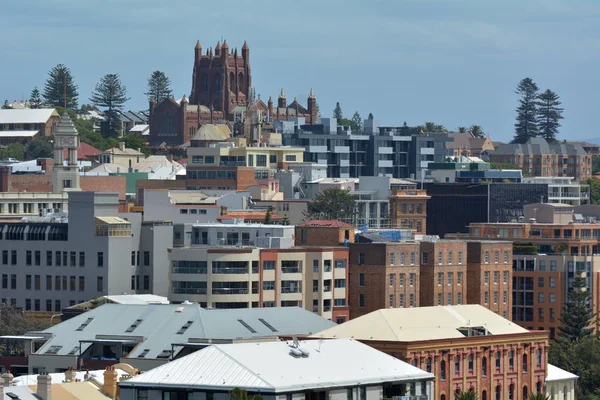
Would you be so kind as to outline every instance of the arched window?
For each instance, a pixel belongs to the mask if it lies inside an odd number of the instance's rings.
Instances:
[[[445,394],[443,394],[440,396],[440,400],[446,400],[446,398]]]
[[[203,74],[203,88],[204,92],[208,92],[209,90],[209,79],[207,73]]]
[[[418,358],[414,358],[412,362],[412,365],[416,367],[418,367]]]
[[[245,88],[244,83],[244,77],[243,73],[240,72],[238,75],[238,90],[241,92],[243,92]]]
[[[515,400],[514,395],[514,384],[510,384],[509,387],[508,400]]]
[[[432,361],[431,357],[428,357],[426,361],[426,372],[432,373]]]
[[[461,393],[460,387],[459,389],[458,387],[455,391],[455,395],[454,398],[457,399]]]
[[[468,359],[468,370],[469,372],[473,372],[474,366],[474,362],[473,355],[471,354],[469,354]]]
[[[446,378],[446,361],[444,360],[443,359],[440,363],[440,378],[443,382]]]
[[[481,370],[482,376],[487,376],[487,357],[483,356],[481,362]]]
[[[218,72],[215,76],[215,90],[217,91],[221,91],[222,89],[222,78],[220,74]]]
[[[542,391],[542,385],[541,381],[538,381],[536,384],[536,390],[537,394],[540,394]]]
[[[231,92],[235,92],[236,85],[235,84],[235,75],[232,71],[229,75],[229,87]]]
[[[501,387],[502,386],[498,385],[495,390],[495,400],[501,400]]]
[[[563,400],[567,400],[567,398],[568,390],[566,384],[563,389]]]
[[[499,351],[497,351],[495,357],[495,365],[498,370],[501,368],[501,352]]]
[[[510,350],[508,354],[509,367],[512,368],[514,367],[514,351],[512,350]]]
[[[162,136],[170,136],[175,134],[175,122],[173,116],[169,114],[164,114],[162,120],[160,121],[159,128],[159,135]]]
[[[481,393],[481,400],[487,400],[487,391],[485,390],[484,389]]]
[[[538,366],[542,364],[542,349],[540,348],[539,347],[536,351],[536,363]]]
[[[454,370],[455,374],[460,374],[460,356],[455,356],[454,363]]]
[[[523,373],[527,373],[528,371],[528,359],[527,354],[523,354],[522,359],[522,369]]]
[[[525,385],[522,390],[523,394],[523,399],[527,399],[529,395],[528,391],[528,387]]]

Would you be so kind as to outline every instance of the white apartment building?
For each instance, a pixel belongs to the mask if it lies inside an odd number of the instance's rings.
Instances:
[[[522,183],[529,183],[548,184],[548,203],[559,203],[572,205],[574,206],[588,204],[590,203],[590,186],[576,181],[571,177],[532,177],[528,178],[523,178]]]

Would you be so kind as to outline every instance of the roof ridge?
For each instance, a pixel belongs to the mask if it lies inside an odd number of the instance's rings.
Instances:
[[[268,386],[272,388],[276,387],[266,380],[259,374],[255,373],[252,369],[248,367],[232,356],[227,352],[223,349],[222,350],[221,345],[219,345],[214,344],[210,347],[213,347],[223,354],[228,358],[246,370],[266,384]],[[258,342],[257,345],[259,344]]]
[[[380,310],[377,310],[381,315],[383,318],[385,322],[391,330],[392,333],[396,340],[400,340],[399,336],[398,335],[391,324],[387,317],[386,313],[383,313],[383,309],[378,309]]]
[[[202,331],[205,338],[208,338],[208,333],[207,331],[205,322],[203,317],[204,317],[203,313],[207,311],[201,307],[199,306],[201,305],[197,304],[196,309],[199,315],[199,321],[201,324]]]

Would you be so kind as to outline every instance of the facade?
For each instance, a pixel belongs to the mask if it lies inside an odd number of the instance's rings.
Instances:
[[[526,178],[522,181],[525,183],[539,183],[548,185],[548,203],[558,203],[567,204],[575,206],[589,204],[590,202],[590,186],[588,185],[577,182],[573,182],[573,178],[567,177],[536,177],[532,178]]]
[[[572,374],[553,365],[548,364],[548,375],[546,379],[546,392],[549,396],[549,400],[575,400],[575,387],[578,376]]]
[[[480,138],[476,137],[471,133],[453,133],[448,136],[453,140],[447,143],[447,148],[452,152],[454,156],[462,156],[471,157],[486,158],[496,149],[489,137]]]
[[[52,108],[46,109],[35,109],[24,108],[20,109],[0,109],[0,144],[5,145],[16,142],[24,142],[33,139],[36,135],[47,136],[51,136],[55,128],[59,121],[60,116],[56,110]]]
[[[479,304],[510,320],[512,314],[513,286],[513,251],[511,242],[505,241],[481,240],[483,241],[467,241],[467,279],[469,286],[467,293],[467,304]]]
[[[390,212],[390,222],[392,228],[404,228],[414,229],[417,234],[425,234],[427,231],[427,202],[430,198],[425,190],[408,189],[410,190],[395,190],[389,198]]]
[[[550,144],[541,138],[531,138],[524,144],[504,144],[496,148],[490,157],[490,161],[500,163],[504,163],[516,165],[525,172],[534,177],[573,177],[576,181],[581,181],[591,177],[592,163],[592,156],[587,154],[583,147],[579,144],[575,143],[566,143]]]
[[[308,211],[309,200],[253,200],[257,207],[264,208],[270,208],[277,214],[283,218],[287,218],[290,225],[297,225],[303,222]]]
[[[466,233],[470,223],[491,222],[507,222],[516,221],[523,216],[523,209],[525,205],[548,201],[548,184],[524,184],[500,183],[478,184],[456,183],[452,184],[438,183],[425,183],[425,188],[430,198],[427,202],[427,235],[433,235],[444,236],[450,233]]]
[[[187,391],[185,398],[212,398],[224,400],[230,397],[229,393],[234,387],[245,391],[251,396],[259,395],[266,400],[302,399],[309,398],[321,399],[374,400],[385,398],[402,398],[408,400],[433,400],[432,375],[352,339],[339,340],[249,343],[237,344],[216,344],[176,361],[120,383],[120,399],[125,400],[168,398],[172,399],[182,390]],[[214,370],[219,371],[215,377]]]
[[[57,372],[71,368],[78,370],[105,368],[120,363],[126,363],[142,371],[147,371],[208,346],[212,343],[234,343],[244,341],[261,341],[276,340],[281,335],[298,335],[303,336],[331,327],[333,323],[307,311],[294,307],[286,308],[219,310],[202,309],[198,304],[165,305],[161,304],[139,305],[105,304],[39,332],[32,332],[23,336],[0,337],[0,341],[13,343],[13,349],[24,351],[20,356],[2,354],[2,366],[11,367],[13,371],[32,374]],[[16,371],[16,362],[24,362],[24,368]]]
[[[138,150],[134,149],[126,148],[124,142],[119,142],[119,147],[111,148],[104,151],[100,154],[100,163],[113,164],[119,165],[125,169],[132,168],[136,164],[140,163],[144,158],[146,158],[145,154]]]
[[[548,334],[543,331],[528,331],[480,305],[461,305],[455,306],[385,309],[379,310],[313,335],[312,338],[353,338],[435,375],[433,399],[449,400],[454,398],[454,392],[473,391],[483,400],[502,399],[526,399],[530,393],[543,393],[547,374]]]
[[[79,146],[79,140],[78,133],[67,113],[64,113],[56,127],[54,134],[54,166],[52,176],[52,185],[53,193],[61,193],[65,191],[76,191],[80,190],[80,176],[78,163],[77,150]],[[67,157],[65,159],[65,149],[67,153]]]
[[[350,243],[354,242],[354,233],[355,228],[351,225],[337,220],[309,220],[297,225],[295,229],[295,244],[298,246],[346,246]]]

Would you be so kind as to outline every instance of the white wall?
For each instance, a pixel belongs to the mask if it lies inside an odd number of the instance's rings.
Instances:
[[[550,400],[575,400],[575,380],[565,380],[559,381],[546,382],[546,393],[550,395]]]

